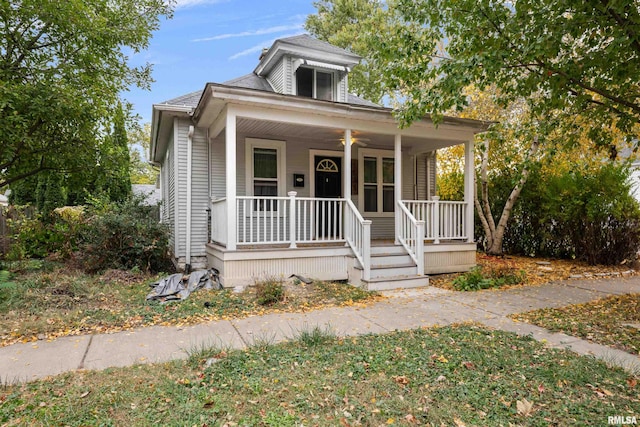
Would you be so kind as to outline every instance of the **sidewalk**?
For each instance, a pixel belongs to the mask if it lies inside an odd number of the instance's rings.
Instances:
[[[216,321],[188,327],[151,327],[116,333],[66,337],[50,342],[41,341],[4,347],[0,348],[0,380],[4,383],[24,382],[79,369],[97,370],[146,363],[162,362],[189,357],[189,353],[202,348],[216,346],[224,349],[243,348],[259,342],[274,343],[295,337],[300,332],[314,327],[329,328],[340,336],[377,333],[464,322],[479,322],[489,327],[531,336],[538,340],[544,340],[550,347],[567,348],[584,355],[591,355],[631,371],[640,372],[640,357],[628,353],[559,333],[552,333],[539,327],[510,320],[507,315],[547,307],[557,307],[594,300],[606,296],[640,292],[640,276],[628,278],[589,280],[574,280],[544,285],[501,290],[461,293],[430,287],[419,289],[386,292],[387,300],[365,307],[348,307],[330,308],[302,313],[280,313],[228,321]]]

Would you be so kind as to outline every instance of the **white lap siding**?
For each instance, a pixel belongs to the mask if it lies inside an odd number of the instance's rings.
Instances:
[[[191,207],[192,219],[191,256],[205,256],[205,246],[208,240],[208,228],[207,226],[209,202],[208,153],[206,129],[195,128],[192,143],[192,198]]]

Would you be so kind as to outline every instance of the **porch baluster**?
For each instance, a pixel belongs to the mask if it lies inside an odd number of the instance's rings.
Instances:
[[[289,200],[289,218],[290,248],[296,248],[296,202],[295,198],[298,193],[294,191],[290,191],[292,192],[288,192]]]
[[[438,196],[433,196],[432,199],[434,201],[433,208],[433,220],[432,224],[433,230],[432,229],[434,244],[440,244],[440,205],[439,201],[440,197]]]

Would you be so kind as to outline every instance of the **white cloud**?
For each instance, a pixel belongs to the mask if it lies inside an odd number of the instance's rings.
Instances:
[[[304,24],[300,23],[299,24],[289,25],[283,25],[264,28],[259,29],[251,31],[246,31],[235,33],[229,33],[210,37],[195,39],[191,41],[195,42],[211,41],[232,38],[253,36],[270,34],[293,30],[301,30]]]
[[[225,0],[175,0],[175,8],[177,9],[181,8],[185,8],[202,5],[219,3]]]
[[[237,53],[229,57],[229,60],[234,60],[247,55],[259,52],[265,47],[269,47],[278,39],[283,38],[290,37],[301,34],[300,32],[294,33],[289,34],[281,35],[276,38],[272,38],[272,39],[261,42],[261,43]]]

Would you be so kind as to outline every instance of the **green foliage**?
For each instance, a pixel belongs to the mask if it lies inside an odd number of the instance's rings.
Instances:
[[[630,195],[629,170],[624,165],[606,164],[596,169],[577,168],[555,175],[545,175],[537,169],[522,193],[520,203],[514,211],[512,224],[508,227],[505,239],[505,249],[511,253],[580,259],[592,264],[615,264],[627,259],[633,259],[638,250],[640,238],[640,209],[635,199]],[[505,194],[499,190],[495,193]]]
[[[454,288],[459,291],[476,291],[486,289],[519,284],[523,283],[526,279],[526,274],[522,271],[516,271],[515,269],[507,267],[492,267],[485,271],[481,266],[476,266],[468,272],[456,278],[453,282]]]
[[[29,258],[44,258],[51,254],[59,251],[68,244],[73,241],[73,236],[69,234],[69,229],[67,225],[58,223],[35,213],[33,208],[29,206],[19,207],[13,207],[7,212],[9,229],[9,234],[13,236],[10,246],[9,252],[5,256],[8,261],[18,261]]]
[[[132,184],[155,184],[159,173],[158,169],[150,165],[148,162],[144,161],[144,157],[141,151],[148,151],[151,127],[150,123],[145,123],[141,126],[137,123],[130,128],[128,135],[130,158],[130,172]]]
[[[374,31],[393,15],[385,13],[384,2],[377,0],[320,0],[313,3],[318,12],[308,16],[305,23],[305,29],[316,38],[326,41],[335,46],[344,48],[366,58],[371,55],[371,50],[375,48],[363,36],[363,27]],[[385,88],[380,85],[380,73],[373,64],[365,59],[361,64],[354,66],[349,75],[349,90],[365,99],[380,103],[386,93]]]
[[[256,300],[259,305],[271,305],[283,301],[285,298],[285,292],[283,284],[281,280],[274,278],[270,278],[260,281],[255,284]]]
[[[127,52],[138,52],[146,48],[153,32],[158,29],[161,16],[171,16],[173,3],[162,0],[117,0],[106,2],[102,0],[72,1],[44,0],[18,0],[0,3],[0,15],[3,23],[0,27],[0,46],[3,46],[0,66],[0,188],[47,170],[56,170],[75,173],[88,172],[98,163],[97,152],[113,113],[119,107],[120,93],[132,85],[147,89],[151,80],[149,64],[132,68],[128,62]]]
[[[99,168],[100,172],[96,177],[94,188],[106,195],[111,201],[118,202],[124,202],[131,193],[130,162],[128,139],[125,124],[125,112],[120,104],[115,112],[113,119],[113,129],[110,135],[106,137],[101,147],[100,153]]]
[[[79,236],[80,261],[86,271],[95,272],[111,268],[118,269],[131,269],[136,267],[144,271],[156,272],[169,270],[171,265],[168,250],[169,233],[167,227],[156,220],[152,214],[153,207],[145,206],[141,197],[131,197],[123,203],[104,205],[92,215],[88,219]]]
[[[50,216],[54,209],[61,207],[65,205],[65,197],[63,193],[62,182],[62,177],[59,173],[49,172],[47,178],[46,185],[41,213],[46,216]]]
[[[640,49],[637,33],[631,30],[640,26],[640,13],[630,2],[577,2],[570,0],[527,0],[514,3],[489,0],[460,0],[453,5],[448,0],[396,0],[388,3],[389,13],[396,17],[386,21],[399,24],[371,28],[361,27],[369,39],[369,44],[376,47],[368,59],[380,71],[380,82],[403,103],[397,117],[406,125],[429,113],[438,122],[447,111],[464,109],[469,104],[464,89],[474,83],[481,91],[491,86],[499,89],[497,101],[501,106],[520,99],[526,99],[533,117],[561,116],[566,138],[576,138],[580,127],[587,129],[590,139],[598,144],[609,145],[613,138],[611,130],[615,129],[630,139],[635,136],[634,128],[640,121],[640,88],[637,83],[637,59]],[[578,114],[588,119],[581,123],[574,120]],[[537,99],[544,93],[544,102]]]

